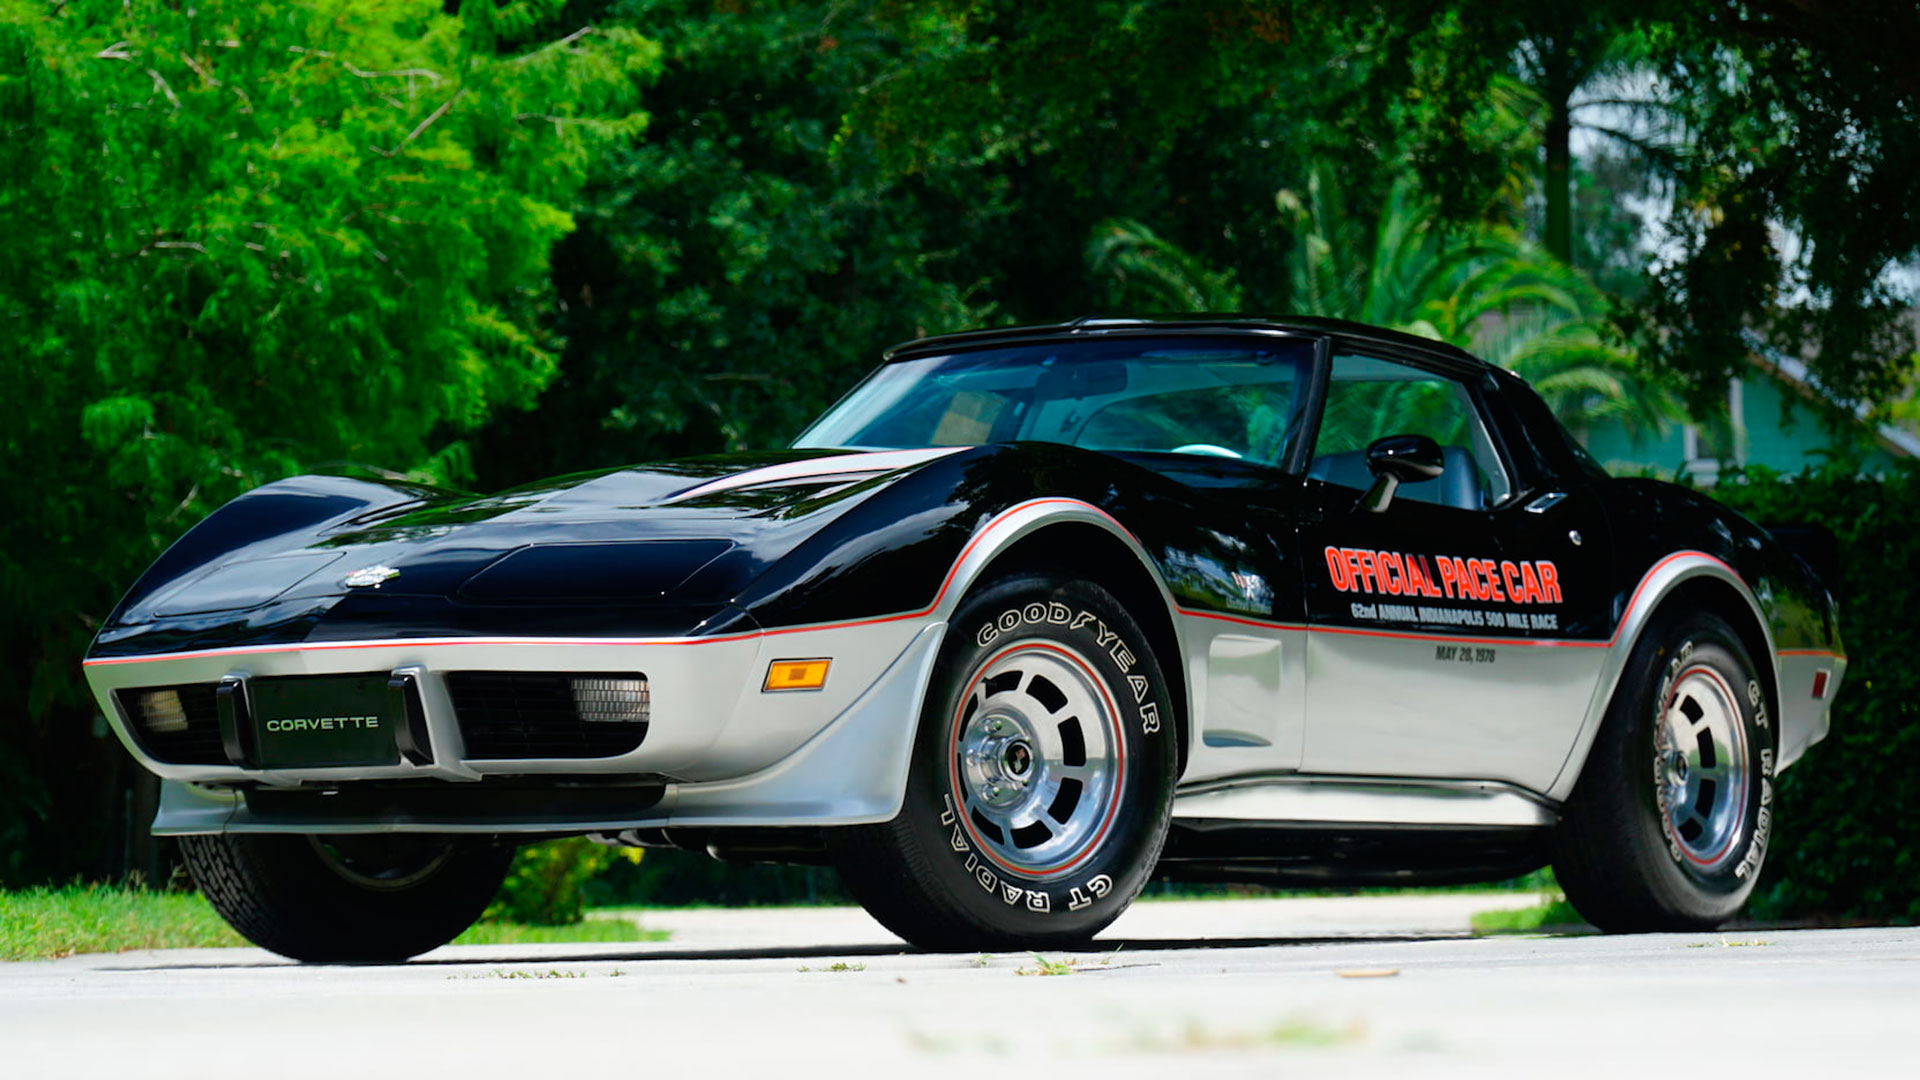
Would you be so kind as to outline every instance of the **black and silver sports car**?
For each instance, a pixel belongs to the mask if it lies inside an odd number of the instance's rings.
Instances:
[[[699,458],[582,474],[486,497],[367,479],[305,475],[239,497],[186,534],[135,584],[96,639],[85,672],[127,749],[166,782],[154,831],[175,836],[205,894],[245,936],[305,960],[402,958],[450,941],[489,902],[517,841],[583,833],[612,843],[702,849],[724,858],[830,862],[880,922],[925,948],[1043,947],[1083,941],[1119,916],[1149,878],[1320,884],[1444,883],[1505,878],[1550,863],[1578,911],[1607,930],[1714,927],[1741,908],[1769,845],[1772,778],[1821,738],[1846,663],[1831,598],[1803,560],[1762,529],[1694,492],[1652,481],[1608,478],[1521,380],[1449,346],[1328,320],[1085,321],[964,334],[907,344],[784,451]]]

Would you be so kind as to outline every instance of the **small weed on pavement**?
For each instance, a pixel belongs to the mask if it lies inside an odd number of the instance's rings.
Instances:
[[[1077,964],[1077,959],[1072,958],[1062,961],[1050,960],[1036,953],[1031,953],[1036,965],[1032,968],[1022,967],[1014,971],[1017,976],[1053,976],[1073,974]]]

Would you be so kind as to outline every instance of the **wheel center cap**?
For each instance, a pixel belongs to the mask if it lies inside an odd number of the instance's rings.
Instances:
[[[1033,767],[1033,757],[1031,748],[1023,741],[1014,741],[1006,747],[1003,757],[1003,764],[1008,776],[1015,779],[1024,778]]]
[[[1669,752],[1667,756],[1666,765],[1669,782],[1675,785],[1685,785],[1688,781],[1690,770],[1688,761],[1685,754],[1677,750]]]

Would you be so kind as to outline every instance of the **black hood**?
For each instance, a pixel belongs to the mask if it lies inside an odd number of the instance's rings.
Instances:
[[[334,476],[298,477],[259,488],[210,516],[165,554],[128,594],[96,641],[95,655],[152,651],[164,637],[172,648],[206,648],[269,635],[283,641],[326,637],[551,629],[556,609],[601,609],[606,618],[588,617],[582,633],[601,623],[631,633],[635,619],[662,633],[692,633],[773,563],[881,488],[951,450],[901,452],[789,451],[714,456],[577,474],[488,496]],[[416,627],[402,610],[423,616]]]

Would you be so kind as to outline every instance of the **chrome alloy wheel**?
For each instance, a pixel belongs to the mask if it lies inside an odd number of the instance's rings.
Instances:
[[[1668,835],[1686,861],[1700,871],[1716,870],[1731,858],[1747,826],[1750,752],[1742,714],[1732,689],[1720,674],[1705,665],[1684,669],[1672,683],[1655,728],[1654,774],[1658,801]]]
[[[1052,641],[1017,642],[988,657],[966,686],[954,725],[949,774],[960,824],[977,849],[999,868],[1035,878],[1071,871],[1097,848],[1111,827],[1126,769],[1117,705],[1087,659],[1075,650]]]

